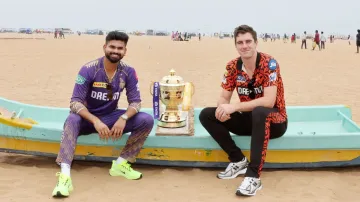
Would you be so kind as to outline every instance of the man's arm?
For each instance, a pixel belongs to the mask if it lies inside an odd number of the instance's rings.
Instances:
[[[70,104],[70,111],[79,115],[83,118],[94,124],[95,124],[96,121],[99,121],[98,117],[95,116],[89,112],[85,105],[86,101],[86,97],[90,89],[92,81],[91,82],[92,78],[89,73],[92,69],[89,68],[85,66],[83,66],[78,73],[73,92]]]
[[[224,72],[223,79],[221,84],[222,90],[220,96],[217,103],[217,108],[215,112],[215,116],[218,120],[222,121],[226,121],[230,118],[230,114],[225,114],[224,111],[219,108],[220,105],[225,104],[229,104],[234,90],[236,88],[236,84],[235,84],[237,76],[236,63],[237,62],[232,61],[231,62],[227,64],[225,74]]]
[[[83,118],[87,120],[93,124],[100,120],[100,119],[89,112],[87,108],[86,108],[82,102],[76,101],[72,101],[70,104],[70,108],[73,113],[75,113],[79,115]]]
[[[226,65],[226,69],[224,73],[223,78],[221,85],[222,90],[221,91],[220,96],[218,100],[217,105],[218,106],[222,104],[229,104],[234,90],[236,86],[235,84],[237,75],[236,64],[236,62],[235,61],[231,61]]]
[[[217,106],[221,105],[222,104],[229,104],[233,93],[232,91],[227,91],[229,90],[222,89],[220,95],[219,100],[218,98]]]
[[[128,74],[126,84],[126,93],[128,104],[129,104],[126,112],[125,113],[128,117],[129,118],[130,118],[140,111],[141,107],[141,102],[140,91],[139,87],[138,78],[136,74],[136,72],[134,68],[130,68]]]
[[[236,103],[234,104],[236,111],[244,112],[248,111],[252,111],[255,108],[259,106],[261,106],[271,108],[275,105],[276,98],[277,92],[277,86],[272,86],[268,87],[265,87],[264,90],[264,96],[260,98],[255,99],[251,101],[245,102]]]

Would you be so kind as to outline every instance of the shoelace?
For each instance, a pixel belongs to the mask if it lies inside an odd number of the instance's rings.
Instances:
[[[61,172],[57,172],[56,175],[57,177],[60,176],[58,180],[57,185],[58,187],[59,184],[66,185],[68,181],[62,174],[61,176]]]
[[[131,168],[129,163],[126,163],[122,165],[122,167],[129,171],[132,171],[132,168]]]
[[[242,190],[243,189],[247,189],[251,184],[252,186],[253,181],[254,183],[254,178],[246,177],[245,177],[244,181],[241,185]]]

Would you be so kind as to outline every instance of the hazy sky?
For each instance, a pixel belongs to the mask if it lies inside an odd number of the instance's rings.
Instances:
[[[253,26],[258,33],[264,32],[287,33],[307,31],[312,34],[315,29],[322,30],[326,33],[356,34],[356,30],[360,28],[360,0],[302,0],[298,1],[284,0],[249,0],[245,1],[237,0],[56,0],[0,0],[0,27],[15,28],[27,27],[40,28],[68,27],[74,30],[95,29],[103,29],[107,30],[118,29],[123,29],[128,31],[152,29],[171,31],[175,30],[188,31],[214,32],[219,31],[233,31],[234,27],[241,24],[247,24]]]

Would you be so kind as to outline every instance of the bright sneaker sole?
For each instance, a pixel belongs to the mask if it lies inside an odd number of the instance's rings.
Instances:
[[[68,192],[64,191],[66,192],[59,191],[61,190],[54,190],[52,194],[53,197],[68,197],[73,190],[72,188],[69,188]]]
[[[220,176],[218,173],[217,178],[220,179],[232,179],[236,178],[240,175],[242,175],[246,173],[247,169],[248,168],[243,168],[245,169],[240,170],[235,174],[231,176],[227,177],[228,176]]]
[[[243,193],[239,190],[236,191],[236,195],[239,196],[252,196],[256,195],[257,191],[258,191],[262,189],[262,184],[260,187],[256,189],[254,193],[251,194]]]

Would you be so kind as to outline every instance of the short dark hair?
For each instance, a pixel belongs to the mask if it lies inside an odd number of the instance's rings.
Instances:
[[[114,31],[112,31],[108,33],[106,37],[106,43],[110,42],[108,41],[117,40],[122,41],[126,44],[125,45],[128,43],[129,37],[126,33],[122,32]]]
[[[234,36],[235,42],[236,44],[236,37],[240,34],[250,33],[252,36],[255,42],[257,42],[257,34],[255,30],[251,27],[247,25],[241,25],[237,27],[236,27],[234,31]]]

